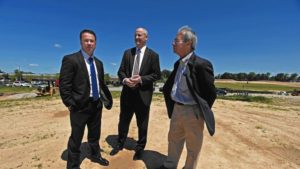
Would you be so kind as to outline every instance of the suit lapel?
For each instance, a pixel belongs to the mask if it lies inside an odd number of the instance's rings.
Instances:
[[[143,74],[143,70],[146,68],[144,67],[148,65],[146,64],[151,62],[148,61],[150,56],[149,55],[149,50],[146,46],[146,49],[144,53],[143,59],[140,67],[139,74],[142,75]]]
[[[95,59],[96,67],[98,75],[98,80],[100,81],[101,80],[100,76],[102,73],[101,65],[99,60],[95,57],[94,56]]]
[[[130,52],[129,61],[130,66],[130,70],[129,73],[130,71],[130,76],[131,76],[133,68],[134,63],[134,59],[136,52],[136,48],[132,48]]]
[[[83,69],[84,75],[84,79],[85,77],[88,82],[89,83],[90,83],[89,80],[89,76],[86,64],[84,58],[79,50],[78,54],[78,58],[80,63],[81,69],[82,71]]]

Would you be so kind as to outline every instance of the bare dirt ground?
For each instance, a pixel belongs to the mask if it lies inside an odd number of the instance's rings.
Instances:
[[[216,135],[211,138],[205,128],[203,146],[199,160],[198,169],[296,169],[300,167],[300,97],[289,98],[278,100],[272,104],[249,103],[245,102],[221,100],[217,99],[213,107],[216,119]],[[9,101],[0,101],[0,169],[62,169],[66,167],[66,147],[70,131],[69,117],[69,113],[58,97],[43,99],[33,99]],[[100,145],[103,150],[102,155],[110,161],[110,165],[106,167],[93,163],[83,156],[82,160],[81,168],[86,169],[98,169],[102,168],[119,169],[151,169],[160,165],[166,157],[167,151],[167,137],[169,126],[169,120],[167,116],[163,98],[161,97],[155,97],[152,103],[149,127],[148,143],[144,154],[142,160],[134,161],[132,160],[134,152],[133,149],[137,135],[137,130],[135,119],[132,121],[128,140],[125,146],[127,148],[114,156],[109,155],[116,138],[119,113],[119,101],[115,99],[112,110],[104,110],[102,120],[102,129]],[[185,160],[186,152],[184,149],[178,168],[182,168]],[[83,152],[88,152],[85,135],[82,147]]]

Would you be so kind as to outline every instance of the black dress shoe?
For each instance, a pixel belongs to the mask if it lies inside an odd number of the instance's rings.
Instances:
[[[104,158],[95,156],[92,156],[90,160],[93,162],[99,163],[100,165],[107,166],[109,165],[109,161]]]
[[[167,168],[163,165],[162,165],[159,167],[155,169],[169,169]]]
[[[133,160],[140,160],[142,158],[143,150],[137,150],[134,155],[133,158]]]
[[[111,152],[110,153],[111,157],[112,156],[116,155],[119,151],[123,150],[123,145],[119,144],[114,148],[113,148]]]

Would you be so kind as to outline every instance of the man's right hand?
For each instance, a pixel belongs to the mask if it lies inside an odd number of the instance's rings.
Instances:
[[[136,85],[135,81],[134,83],[130,78],[125,78],[124,80],[124,84],[128,86],[129,87],[134,88]]]

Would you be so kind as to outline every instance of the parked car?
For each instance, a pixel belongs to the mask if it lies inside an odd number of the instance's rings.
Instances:
[[[295,90],[290,94],[293,96],[300,96],[300,91]]]
[[[13,85],[13,83],[9,82],[10,83],[6,83],[5,86],[10,87],[14,86]]]
[[[12,86],[17,87],[32,87],[31,84],[24,81],[16,81],[14,82],[13,82]]]
[[[217,96],[225,96],[227,93],[228,92],[224,89],[217,88],[216,91]]]
[[[159,91],[162,92],[163,92],[163,87],[159,87]]]
[[[288,93],[284,91],[281,91],[277,94],[280,95],[288,96]]]

